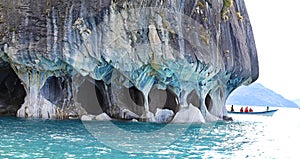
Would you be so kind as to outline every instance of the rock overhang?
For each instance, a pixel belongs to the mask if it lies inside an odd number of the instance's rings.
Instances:
[[[175,106],[167,106],[174,111],[181,109],[188,109],[190,103],[188,98],[193,94],[195,103],[207,121],[221,119],[226,116],[225,101],[229,94],[239,85],[251,83],[258,78],[258,64],[254,39],[244,2],[240,0],[233,1],[229,6],[224,5],[224,1],[213,1],[201,0],[178,3],[171,1],[141,1],[137,2],[119,1],[110,1],[92,2],[80,1],[76,2],[64,1],[59,5],[58,1],[51,1],[45,5],[39,5],[31,3],[22,3],[12,6],[12,11],[2,9],[0,14],[4,16],[4,21],[1,25],[8,28],[7,33],[2,37],[1,48],[1,55],[11,66],[24,84],[27,95],[24,103],[18,113],[19,117],[64,118],[70,116],[79,116],[88,113],[79,102],[80,93],[78,92],[83,81],[89,81],[94,84],[96,88],[92,90],[102,102],[101,109],[112,117],[119,118],[139,118],[143,120],[152,120],[155,110],[169,104],[162,104],[159,108],[158,104],[170,102]],[[47,78],[59,78],[53,87],[61,88],[60,98],[56,98],[52,101],[46,98],[51,96],[55,91],[45,91],[45,84],[49,85]],[[155,102],[151,98],[152,89],[162,90],[162,98]],[[64,98],[61,103],[55,100]],[[18,18],[16,15],[24,12]],[[3,2],[10,6],[10,2]],[[15,17],[15,22],[11,19]]]

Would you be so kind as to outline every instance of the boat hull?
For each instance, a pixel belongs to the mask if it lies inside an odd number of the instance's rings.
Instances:
[[[277,111],[279,110],[277,109],[273,110],[266,111],[256,112],[234,112],[228,111],[228,114],[236,114],[251,115],[264,115],[271,116]]]

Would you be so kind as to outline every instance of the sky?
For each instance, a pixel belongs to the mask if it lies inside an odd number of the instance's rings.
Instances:
[[[299,10],[300,1],[294,0],[245,0],[246,6],[254,34],[258,56],[259,64],[259,77],[257,81],[259,83],[288,99],[292,100],[296,99],[300,99],[300,52],[298,47],[300,47],[300,14]]]

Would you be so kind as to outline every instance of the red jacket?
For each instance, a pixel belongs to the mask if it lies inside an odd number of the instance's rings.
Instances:
[[[245,110],[245,112],[248,112],[248,107],[246,107]]]

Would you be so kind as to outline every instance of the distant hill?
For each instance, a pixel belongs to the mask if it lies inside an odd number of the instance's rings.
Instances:
[[[299,106],[294,102],[289,100],[269,89],[258,83],[254,83],[248,86],[241,86],[234,90],[228,98],[226,102],[227,105],[242,105],[261,106],[268,106],[285,107],[298,108]]]
[[[300,99],[297,99],[292,102],[295,102],[298,106],[299,108],[300,106]]]

